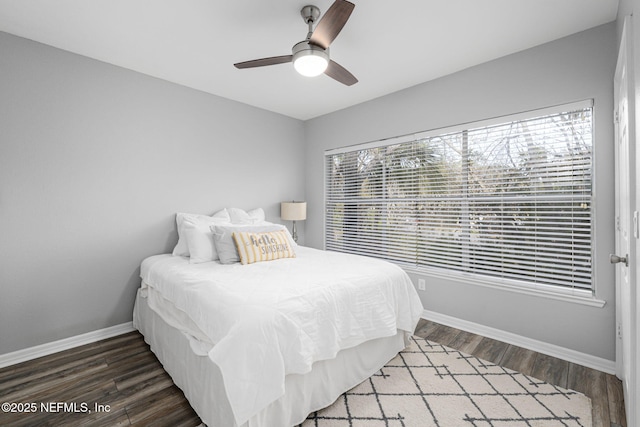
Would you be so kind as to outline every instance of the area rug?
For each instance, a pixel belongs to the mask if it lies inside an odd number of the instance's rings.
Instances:
[[[342,395],[333,405],[310,415],[301,426],[306,427],[431,427],[518,427],[522,426],[551,427],[592,427],[590,399],[581,393],[561,388],[414,336],[411,345],[370,378]]]

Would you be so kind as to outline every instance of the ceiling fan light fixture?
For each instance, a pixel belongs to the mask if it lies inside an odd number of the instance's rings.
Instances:
[[[338,63],[330,59],[329,46],[341,31],[349,18],[355,6],[354,4],[347,0],[335,0],[318,22],[321,12],[316,6],[310,5],[304,6],[301,10],[301,15],[308,28],[307,38],[293,46],[291,55],[284,55],[268,57],[241,62],[233,64],[238,69],[243,69],[261,67],[293,62],[295,70],[303,76],[315,77],[323,73],[334,80],[347,86],[351,86],[358,82],[357,78]]]
[[[314,77],[324,73],[328,66],[329,62],[329,55],[328,50],[304,41],[297,44],[293,47],[293,61],[294,67],[299,74],[309,77]]]
[[[298,73],[304,76],[310,77],[314,77],[319,75],[323,73],[326,69],[328,65],[328,61],[324,58],[320,56],[314,55],[305,55],[299,57],[294,63],[294,67]]]

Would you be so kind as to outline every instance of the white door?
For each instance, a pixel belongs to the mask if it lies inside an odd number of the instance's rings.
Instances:
[[[616,154],[616,254],[611,256],[611,262],[616,264],[616,331],[617,335],[616,346],[616,371],[623,383],[628,425],[633,426],[637,425],[637,401],[638,397],[636,388],[637,368],[637,346],[636,337],[637,323],[636,290],[635,281],[636,271],[634,238],[638,237],[637,220],[637,213],[631,212],[635,206],[635,138],[633,103],[634,95],[628,91],[633,88],[632,81],[630,55],[630,20],[626,18],[614,81],[615,123]]]

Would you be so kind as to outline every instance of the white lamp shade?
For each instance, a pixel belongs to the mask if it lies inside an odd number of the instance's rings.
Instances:
[[[302,220],[306,220],[306,202],[292,202],[281,202],[281,219],[286,220],[297,221]]]

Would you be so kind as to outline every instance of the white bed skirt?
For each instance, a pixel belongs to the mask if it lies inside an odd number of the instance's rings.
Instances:
[[[285,381],[285,395],[269,405],[241,426],[236,425],[225,391],[221,374],[217,366],[206,356],[199,356],[193,352],[186,336],[168,324],[148,306],[147,299],[138,289],[133,316],[133,324],[141,333],[174,382],[184,393],[193,408],[208,427],[256,427],[293,426],[302,423],[310,413],[330,405],[343,393],[374,374],[405,347],[405,333],[400,331],[395,336],[373,340],[340,352],[335,359],[315,363],[311,372],[304,375],[288,375]]]

